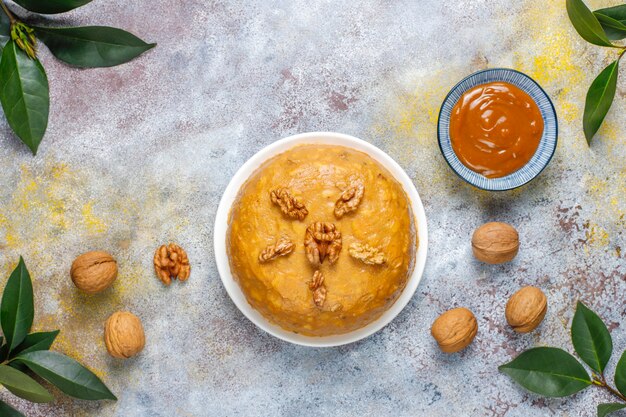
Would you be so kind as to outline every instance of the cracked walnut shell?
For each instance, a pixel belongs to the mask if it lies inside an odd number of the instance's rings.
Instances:
[[[190,264],[186,252],[178,245],[171,243],[168,245],[163,245],[158,248],[154,256],[154,265],[155,271],[159,279],[166,285],[170,285],[172,277],[181,281],[186,281],[190,275]]]
[[[262,263],[268,262],[277,258],[278,257],[287,255],[294,251],[295,245],[289,238],[285,237],[281,237],[277,242],[271,245],[267,246],[264,250],[260,252],[259,257],[259,262]]]
[[[507,303],[505,311],[506,320],[516,333],[528,333],[535,329],[543,320],[547,311],[547,299],[544,293],[538,288],[531,286],[527,286],[522,288],[512,295]]]
[[[76,258],[72,264],[70,272],[71,279],[77,288],[88,294],[95,294],[103,291],[112,285],[117,277],[118,271],[116,260],[111,255],[106,252],[100,251],[91,251],[83,254]]]
[[[455,353],[467,347],[473,340],[477,333],[478,327],[476,318],[471,311],[465,308],[455,308],[444,313],[437,318],[433,323],[431,329],[431,334],[437,342],[441,350],[446,353]]]
[[[371,246],[367,244],[355,242],[351,244],[348,250],[349,254],[354,258],[366,264],[371,265],[380,265],[386,262],[385,254],[377,248]]]
[[[105,324],[104,338],[107,350],[112,357],[124,359],[129,358],[140,352],[145,347],[145,334],[140,319],[130,312],[121,311],[113,314],[108,318]]]
[[[285,187],[281,187],[270,191],[270,198],[273,204],[278,205],[283,213],[288,217],[292,218],[296,218],[299,220],[303,220],[308,213],[308,211],[303,203],[299,201],[296,197],[292,196],[289,190]]]
[[[517,255],[519,248],[519,237],[518,233],[514,227],[508,224],[499,222],[491,222],[483,225],[474,232],[472,239],[472,249],[475,257],[481,261],[490,264],[499,264],[511,261]]]
[[[357,209],[360,203],[364,193],[364,185],[361,179],[354,175],[349,178],[347,187],[343,191],[340,197],[335,204],[334,213],[339,220],[344,215]]]
[[[337,260],[342,247],[342,238],[341,234],[333,223],[323,222],[316,222],[307,227],[304,240],[305,250],[307,258],[312,265],[318,267],[322,264],[324,260],[328,257],[330,263],[334,264]]]

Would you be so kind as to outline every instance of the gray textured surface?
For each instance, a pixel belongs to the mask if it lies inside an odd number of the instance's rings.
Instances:
[[[529,346],[549,344],[570,348],[568,328],[577,298],[581,298],[611,324],[616,350],[626,350],[623,295],[626,288],[626,201],[625,76],[621,79],[615,105],[591,150],[586,147],[580,123],[586,88],[611,57],[611,51],[586,45],[569,25],[563,2],[486,0],[455,2],[429,1],[258,1],[98,0],[55,21],[60,23],[107,24],[122,27],[160,45],[136,61],[118,68],[81,71],[60,64],[42,47],[41,54],[51,82],[52,110],[48,132],[36,158],[13,137],[4,121],[0,121],[0,281],[4,281],[22,253],[36,282],[36,329],[62,329],[55,348],[79,359],[95,370],[121,399],[117,402],[86,403],[61,396],[51,405],[28,405],[1,391],[0,396],[30,416],[416,416],[592,416],[597,402],[610,399],[593,388],[568,400],[546,400],[524,392],[497,371],[497,366]],[[288,345],[260,332],[237,311],[222,288],[213,259],[211,230],[218,201],[231,175],[253,153],[280,137],[311,130],[333,130],[355,135],[376,144],[395,158],[412,177],[424,202],[429,220],[431,249],[423,282],[405,311],[379,334],[348,347],[318,350]],[[497,66],[514,67],[536,78],[553,98],[560,120],[560,141],[554,161],[538,179],[520,190],[498,194],[477,191],[461,182],[447,167],[436,145],[436,117],[441,100],[456,81],[474,70]],[[469,241],[473,228],[488,220],[508,221],[518,227],[523,242],[519,257],[509,265],[491,268],[472,260]],[[94,298],[77,293],[67,275],[74,256],[91,248],[111,251],[120,263],[120,277],[112,290]],[[131,310],[144,320],[148,346],[139,357],[122,363],[106,356],[101,330],[106,317],[118,308]],[[473,345],[459,355],[445,356],[438,351],[428,331],[437,314],[456,305],[470,307],[479,319],[479,333]],[[549,296],[549,311],[543,325],[531,335],[514,335],[504,322],[503,307],[510,293],[525,284],[540,285]],[[152,273],[152,255],[156,246],[171,239],[187,249],[193,267],[190,281],[164,288]],[[594,9],[616,2],[589,0]]]

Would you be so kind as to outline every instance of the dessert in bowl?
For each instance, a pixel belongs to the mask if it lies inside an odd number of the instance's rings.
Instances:
[[[467,182],[479,188],[494,191],[508,190],[524,185],[540,174],[550,161],[556,149],[558,130],[556,114],[550,98],[536,82],[526,75],[511,69],[490,69],[475,73],[460,81],[446,97],[441,107],[438,124],[439,143],[443,156],[454,171]]]
[[[372,145],[350,136],[331,133],[311,133],[291,137],[275,143],[250,160],[233,179],[220,204],[216,221],[215,244],[219,271],[228,293],[243,313],[261,328],[282,339],[311,346],[327,346],[345,344],[367,336],[381,328],[397,315],[413,294],[421,277],[426,255],[426,223],[422,205],[411,181],[394,161]]]

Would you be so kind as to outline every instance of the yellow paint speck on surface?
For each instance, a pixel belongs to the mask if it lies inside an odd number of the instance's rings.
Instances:
[[[84,223],[88,231],[95,234],[103,233],[107,231],[107,226],[105,222],[100,218],[95,215],[93,211],[93,202],[89,202],[84,204],[81,211]]]

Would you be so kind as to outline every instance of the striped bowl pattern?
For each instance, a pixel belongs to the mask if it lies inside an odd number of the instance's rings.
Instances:
[[[544,90],[532,79],[526,75],[516,70],[501,68],[480,71],[470,75],[453,87],[441,106],[438,123],[438,139],[441,152],[453,171],[470,184],[481,189],[492,191],[502,191],[517,188],[531,181],[547,166],[555,152],[558,134],[558,125],[556,113],[553,104]],[[538,106],[542,115],[544,123],[544,130],[537,151],[529,162],[519,170],[507,176],[498,178],[488,178],[471,170],[461,163],[452,148],[449,132],[450,118],[453,107],[466,91],[478,85],[497,81],[508,82],[518,87],[531,96]]]

